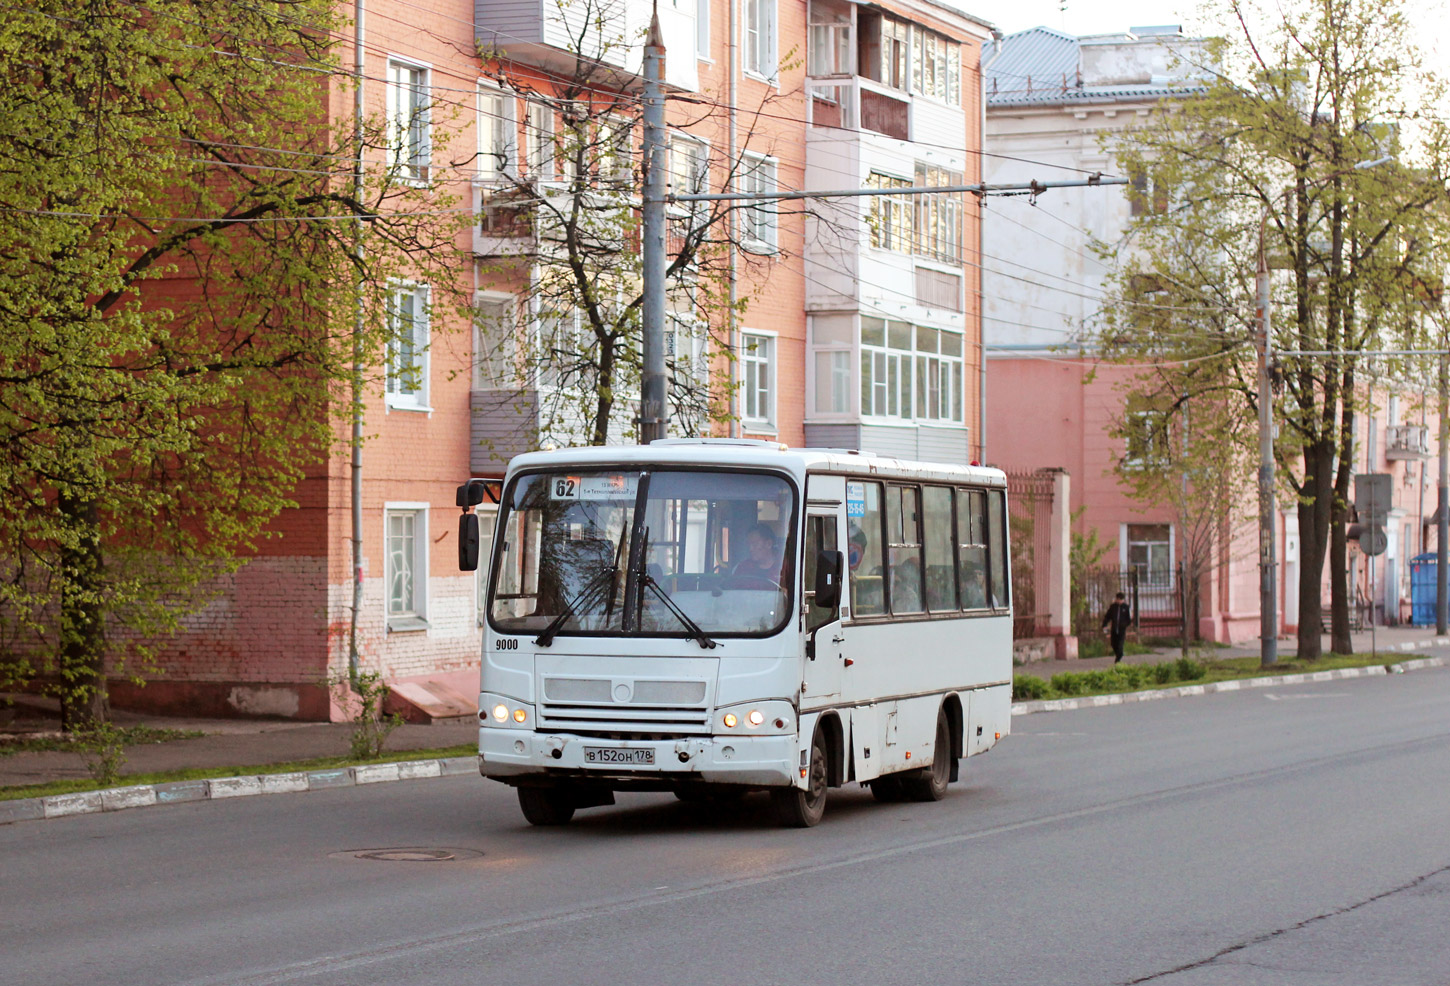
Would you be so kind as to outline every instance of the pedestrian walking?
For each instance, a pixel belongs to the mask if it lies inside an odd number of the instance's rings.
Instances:
[[[1102,619],[1101,627],[1107,629],[1115,656],[1115,664],[1122,661],[1124,654],[1124,646],[1126,634],[1131,622],[1131,614],[1124,593],[1118,592],[1113,603],[1108,607]]]

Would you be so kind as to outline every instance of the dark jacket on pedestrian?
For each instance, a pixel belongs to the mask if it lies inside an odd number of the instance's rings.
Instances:
[[[1131,623],[1131,616],[1129,606],[1126,602],[1116,601],[1109,606],[1103,617],[1101,626],[1108,629],[1111,635],[1117,637],[1125,636]]]

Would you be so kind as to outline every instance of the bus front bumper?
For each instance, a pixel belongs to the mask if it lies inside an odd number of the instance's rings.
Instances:
[[[795,735],[735,736],[704,736],[662,740],[615,740],[503,728],[479,728],[480,771],[483,776],[500,779],[563,774],[593,780],[706,782],[771,787],[789,786],[796,783],[799,742]]]

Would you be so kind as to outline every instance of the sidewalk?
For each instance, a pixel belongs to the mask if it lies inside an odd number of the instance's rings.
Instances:
[[[256,766],[347,755],[352,728],[348,723],[305,723],[271,720],[170,718],[117,711],[112,716],[117,725],[125,727],[140,725],[205,733],[201,737],[128,747],[121,777],[171,770]],[[15,786],[90,776],[80,755],[66,750],[0,755],[0,786]],[[432,749],[477,744],[477,729],[472,716],[425,725],[404,724],[388,737],[384,752]],[[48,734],[58,729],[53,703],[24,696],[2,696],[16,699],[14,720],[0,726],[0,735]]]
[[[1436,636],[1434,627],[1381,627],[1352,632],[1351,637],[1356,655],[1367,655],[1374,651],[1383,655],[1387,663],[1403,659],[1407,653],[1419,653],[1433,646]],[[1102,669],[1113,666],[1113,658],[1111,653],[1104,657],[1087,659],[1038,661],[1026,663],[1014,669],[1016,673],[1031,675],[1045,679],[1062,672]],[[1210,647],[1197,655],[1214,659],[1246,657],[1258,657],[1260,653],[1259,641],[1255,639],[1246,643],[1222,648]],[[1124,663],[1149,665],[1177,659],[1182,653],[1181,648],[1157,648],[1151,653],[1125,655]],[[1298,645],[1293,637],[1281,637],[1278,641],[1278,655],[1281,660],[1293,659]],[[1329,638],[1327,634],[1320,640],[1324,654],[1329,653]]]

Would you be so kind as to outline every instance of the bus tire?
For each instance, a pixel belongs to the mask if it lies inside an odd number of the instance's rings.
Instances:
[[[777,822],[782,826],[798,828],[812,827],[819,823],[824,813],[828,790],[829,763],[825,740],[818,728],[813,737],[808,775],[808,787],[804,790],[794,787],[771,789],[770,795]]]
[[[914,801],[923,802],[940,801],[945,795],[950,781],[952,748],[949,720],[943,708],[939,712],[937,720],[932,764],[919,775],[903,779],[903,787],[907,797]]]
[[[529,823],[536,826],[551,826],[567,824],[574,816],[575,806],[567,791],[552,787],[538,787],[522,786],[517,788],[519,804],[523,814]]]

